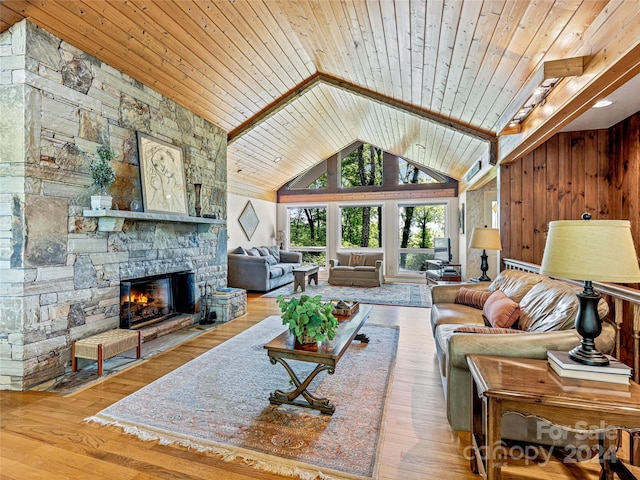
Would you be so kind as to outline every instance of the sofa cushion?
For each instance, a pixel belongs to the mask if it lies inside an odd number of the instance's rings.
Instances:
[[[530,291],[532,287],[547,277],[537,274],[515,270],[503,270],[489,286],[490,291],[500,290],[514,301],[519,303],[526,293]]]
[[[340,266],[333,267],[332,271],[333,270],[335,272],[346,272],[350,273],[354,271],[354,267],[339,265]]]
[[[261,257],[262,256],[266,256],[270,255],[270,252],[268,248],[266,247],[256,247]]]
[[[449,324],[465,324],[486,325],[481,310],[460,304],[450,303],[440,303],[438,304],[433,304],[431,308],[431,314],[432,328],[435,332],[436,328]]]
[[[275,265],[275,266],[281,269],[282,269],[285,274],[290,273],[292,272],[294,268],[298,266],[298,264],[283,263],[279,263]],[[270,268],[274,268],[273,266]]]
[[[455,298],[454,303],[470,306],[478,309],[482,309],[487,299],[493,292],[482,290],[477,290],[461,287],[456,294]]]
[[[250,248],[246,250],[247,255],[252,256],[258,257],[261,256],[260,253],[257,248]]]
[[[276,278],[281,276],[284,275],[284,270],[281,268],[277,266],[271,266],[269,270],[269,277],[272,278]]]
[[[364,266],[357,266],[353,267],[353,271],[356,272],[373,272],[375,271],[375,267],[371,266],[366,266],[362,265]]]
[[[488,320],[492,327],[507,328],[511,327],[516,322],[520,316],[520,308],[519,304],[515,302],[501,291],[497,290],[492,293],[487,299],[483,307],[483,314]]]

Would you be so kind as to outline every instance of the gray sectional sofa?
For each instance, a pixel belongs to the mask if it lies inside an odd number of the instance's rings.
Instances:
[[[302,254],[297,252],[291,252],[280,250],[278,246],[246,248],[239,247],[228,254],[228,286],[253,291],[265,292],[294,281],[293,269],[300,266],[302,262]]]

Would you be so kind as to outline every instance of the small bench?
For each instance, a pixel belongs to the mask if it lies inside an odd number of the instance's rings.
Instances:
[[[126,351],[136,348],[136,359],[141,358],[141,344],[142,342],[141,331],[128,330],[122,329],[115,329],[91,336],[81,340],[74,340],[72,344],[72,371],[77,372],[77,358],[81,358],[93,360],[97,360],[98,364],[98,377],[103,376],[103,361]]]
[[[308,265],[295,268],[292,271],[294,275],[294,283],[293,292],[295,293],[300,286],[301,292],[305,292],[305,278],[308,278],[308,282],[310,286],[312,280],[314,280],[316,285],[318,284],[318,277],[319,265]]]

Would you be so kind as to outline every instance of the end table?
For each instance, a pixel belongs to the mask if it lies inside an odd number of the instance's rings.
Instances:
[[[601,480],[612,480],[614,473],[624,480],[636,478],[616,456],[611,437],[607,432],[621,430],[640,431],[640,385],[632,381],[624,395],[619,395],[607,388],[607,384],[558,377],[549,367],[546,360],[477,355],[468,355],[467,361],[471,375],[471,436],[472,450],[471,467],[474,472],[479,472],[488,480],[500,480],[501,449],[496,447],[502,443],[501,428],[502,416],[509,411],[546,420],[556,425],[570,428],[575,431],[590,432],[598,436],[600,449]]]

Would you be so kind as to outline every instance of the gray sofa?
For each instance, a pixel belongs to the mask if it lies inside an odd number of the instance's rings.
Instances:
[[[280,250],[278,246],[247,248],[239,247],[228,254],[228,286],[253,291],[265,292],[294,281],[293,269],[300,266],[302,262],[302,254],[298,252],[291,252]]]
[[[330,265],[328,283],[332,285],[375,287],[381,286],[383,282],[383,253],[379,252],[371,252],[363,253],[359,252],[345,253],[338,252],[335,259],[330,259]]]

